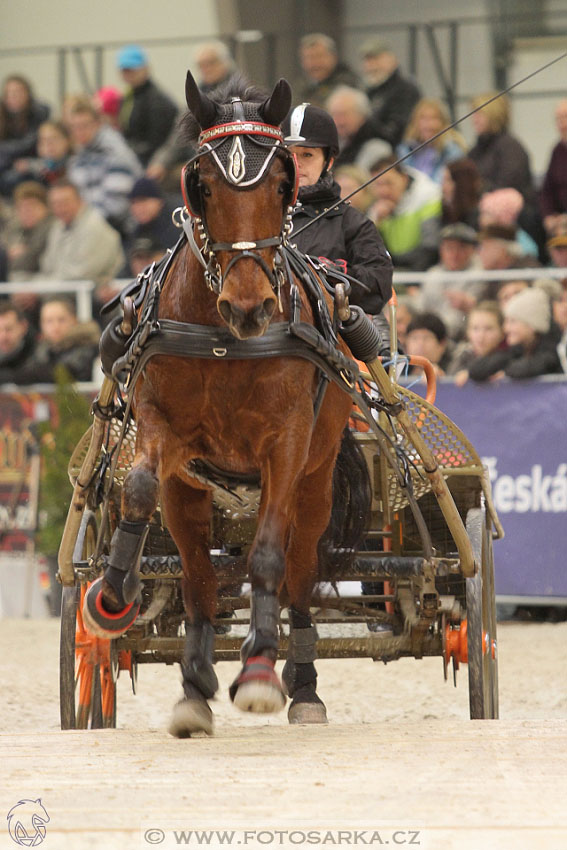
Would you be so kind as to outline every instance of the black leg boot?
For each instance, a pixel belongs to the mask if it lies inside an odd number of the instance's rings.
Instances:
[[[240,654],[243,665],[241,672],[229,688],[230,698],[240,710],[261,713],[269,713],[281,710],[285,704],[285,696],[274,669],[278,648],[278,636],[279,602],[276,594],[268,591],[255,589],[252,595],[249,633],[242,645]]]
[[[130,522],[126,520],[121,520],[112,537],[109,556],[103,579],[103,603],[112,614],[121,610],[135,600],[139,595],[141,588],[141,583],[139,577],[139,568],[143,549],[148,533],[148,522]]]
[[[282,675],[285,690],[292,700],[288,713],[289,723],[326,723],[327,719],[325,705],[316,693],[317,675],[314,663],[317,657],[316,648],[317,632],[309,614],[303,614],[290,606],[289,611],[290,634],[286,661]]]
[[[137,523],[121,520],[112,537],[110,552],[104,575],[93,582],[88,588],[83,605],[83,619],[88,630],[99,637],[110,639],[115,638],[126,632],[135,621],[139,613],[141,598],[141,582],[139,576],[140,562],[148,531],[148,524],[144,522]]]

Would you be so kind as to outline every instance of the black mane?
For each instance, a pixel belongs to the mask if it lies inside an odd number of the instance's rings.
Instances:
[[[214,89],[208,96],[218,107],[219,123],[223,123],[231,118],[230,102],[232,98],[239,98],[246,104],[261,104],[269,97],[269,93],[264,89],[250,82],[247,78],[240,74],[233,74],[228,81]],[[197,143],[201,128],[191,112],[187,109],[180,122],[180,127],[186,140],[193,145]],[[253,116],[247,114],[247,119]]]
[[[230,103],[231,97],[238,97],[244,102],[260,103],[267,99],[269,92],[263,88],[254,84],[243,75],[238,73],[232,75],[228,81],[218,86],[209,96],[213,101],[221,105]]]

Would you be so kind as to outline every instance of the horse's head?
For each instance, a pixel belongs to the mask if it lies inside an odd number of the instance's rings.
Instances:
[[[284,239],[288,208],[294,198],[296,180],[294,160],[285,147],[279,125],[289,110],[291,102],[291,91],[288,82],[280,79],[269,98],[240,82],[226,91],[218,103],[199,90],[189,71],[186,86],[187,103],[193,120],[187,123],[195,136],[198,130],[198,152],[184,170],[182,186],[187,207],[196,218],[207,283],[217,295],[217,309],[233,334],[240,339],[263,335],[278,305],[280,284],[282,280],[280,248]]]

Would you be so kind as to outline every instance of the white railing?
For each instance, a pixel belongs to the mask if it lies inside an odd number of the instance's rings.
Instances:
[[[6,283],[0,283],[0,297],[4,295],[23,294],[29,293],[43,295],[76,294],[77,318],[81,321],[89,321],[92,317],[92,294],[96,286],[94,282],[87,280],[65,281],[30,280]]]
[[[500,282],[512,280],[533,280],[545,278],[563,279],[567,277],[567,268],[539,267],[535,268],[494,270],[473,269],[459,272],[441,271],[434,271],[435,279],[444,282],[460,282],[473,281]],[[407,284],[420,285],[431,277],[432,273],[431,270],[423,272],[394,271],[393,283],[403,285]]]
[[[86,280],[60,281],[46,280],[30,280],[5,283],[0,283],[0,297],[21,293],[30,293],[42,295],[71,294],[76,295],[77,317],[80,321],[89,321],[92,317],[92,295],[97,285],[92,281]],[[501,282],[507,280],[532,280],[544,278],[562,279],[567,277],[567,268],[556,268],[543,267],[537,268],[497,270],[486,271],[479,269],[457,272],[435,271],[436,280],[458,283],[469,281]],[[421,285],[431,275],[430,271],[421,272],[395,271],[393,279],[394,285]],[[114,280],[111,285],[117,292],[132,281],[132,278]]]

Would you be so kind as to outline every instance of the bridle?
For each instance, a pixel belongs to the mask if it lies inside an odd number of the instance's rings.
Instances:
[[[292,212],[297,196],[298,179],[295,157],[284,145],[283,135],[279,127],[255,120],[246,120],[242,100],[233,97],[233,120],[204,130],[199,137],[199,151],[184,166],[181,178],[181,186],[185,207],[182,211],[181,222],[193,252],[203,267],[205,280],[209,289],[217,295],[221,294],[225,278],[240,259],[251,259],[259,265],[268,278],[277,298],[281,311],[281,289],[286,280],[285,263],[282,251],[292,227]],[[203,192],[199,171],[199,163],[204,156],[212,158],[224,178],[232,187],[245,190],[260,185],[269,172],[269,164],[278,156],[283,158],[289,181],[289,189],[284,200],[284,212],[281,231],[278,235],[258,240],[252,239],[233,242],[218,242],[213,239],[206,222]],[[272,269],[258,252],[267,248],[276,248]],[[223,273],[216,253],[224,251],[234,253]],[[200,245],[195,240],[195,227],[199,235]]]

